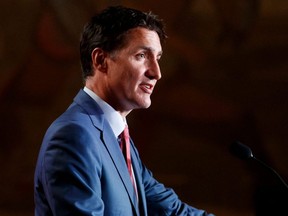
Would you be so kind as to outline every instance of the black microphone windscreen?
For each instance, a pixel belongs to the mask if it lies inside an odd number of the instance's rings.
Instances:
[[[246,159],[253,158],[253,154],[251,149],[247,146],[238,141],[236,141],[232,143],[230,147],[230,152],[234,155],[241,159]]]

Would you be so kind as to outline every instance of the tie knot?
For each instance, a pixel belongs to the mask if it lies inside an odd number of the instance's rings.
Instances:
[[[129,130],[127,125],[126,125],[122,133],[122,134],[125,139],[129,139]]]

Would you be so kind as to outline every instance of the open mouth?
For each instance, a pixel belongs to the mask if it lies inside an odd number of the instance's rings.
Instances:
[[[149,84],[141,84],[140,87],[145,93],[152,94],[153,89],[153,85]]]

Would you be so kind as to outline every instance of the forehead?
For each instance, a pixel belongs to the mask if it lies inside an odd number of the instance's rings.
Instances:
[[[145,28],[139,27],[138,27],[128,31],[126,35],[126,44],[124,47],[124,48],[135,49],[143,47],[147,47],[156,52],[157,53],[161,53],[162,51],[162,49],[160,39],[157,33],[157,32]]]

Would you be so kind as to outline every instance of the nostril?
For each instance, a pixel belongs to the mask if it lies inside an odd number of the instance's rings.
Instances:
[[[146,77],[150,79],[150,80],[155,79],[155,75],[153,75],[153,74],[149,69],[145,74]]]

